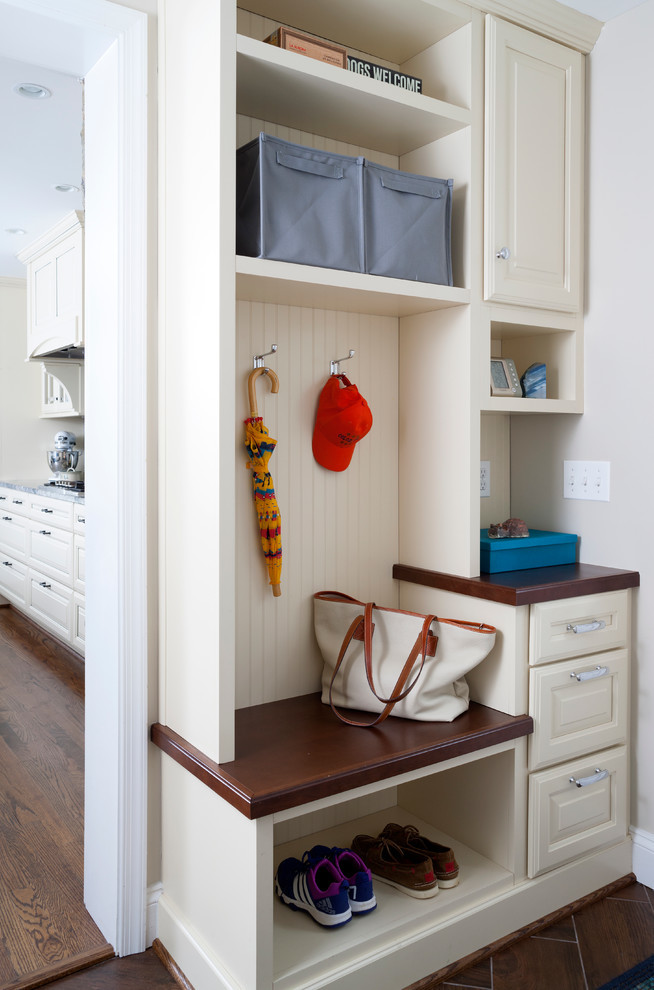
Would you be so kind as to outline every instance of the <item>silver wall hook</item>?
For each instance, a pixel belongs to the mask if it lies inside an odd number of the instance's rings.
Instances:
[[[330,366],[330,375],[337,375],[341,374],[339,366],[341,362],[351,359],[355,354],[355,350],[350,349],[348,355],[345,357],[331,361]]]
[[[253,369],[265,367],[264,358],[270,354],[275,354],[278,348],[278,344],[271,344],[271,350],[262,354],[253,357]]]

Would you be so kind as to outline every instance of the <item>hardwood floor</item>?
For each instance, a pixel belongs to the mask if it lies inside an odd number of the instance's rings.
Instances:
[[[112,951],[83,906],[83,784],[84,750],[83,663],[8,606],[0,610],[0,987],[13,987],[30,976],[114,955]]]

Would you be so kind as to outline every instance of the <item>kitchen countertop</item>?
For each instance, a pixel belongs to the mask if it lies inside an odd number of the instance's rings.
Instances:
[[[85,498],[84,493],[64,488],[59,486],[49,485],[36,481],[12,481],[0,480],[0,487],[3,487],[20,491],[72,502],[84,504]]]

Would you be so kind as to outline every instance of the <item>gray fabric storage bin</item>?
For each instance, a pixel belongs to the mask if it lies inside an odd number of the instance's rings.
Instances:
[[[316,266],[360,272],[364,272],[363,226],[363,159],[328,153],[295,144],[261,133],[259,137],[237,150],[236,187],[236,250],[238,254]]]
[[[451,240],[452,181],[416,175],[382,166],[365,160],[364,168],[365,272],[372,274],[447,285],[452,285]]]

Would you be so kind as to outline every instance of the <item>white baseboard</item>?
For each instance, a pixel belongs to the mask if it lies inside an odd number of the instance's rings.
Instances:
[[[638,881],[649,887],[654,889],[654,835],[650,833],[632,826],[630,830],[633,844],[633,871],[636,875]]]
[[[188,922],[177,910],[175,905],[163,893],[157,901],[157,922],[158,938],[192,986],[204,990],[244,990],[239,983],[233,981],[220,965],[208,946],[204,945],[198,934]]]
[[[163,884],[159,882],[151,885],[147,888],[146,921],[146,946],[149,947],[153,944],[154,939],[158,937],[158,903],[163,891]]]

